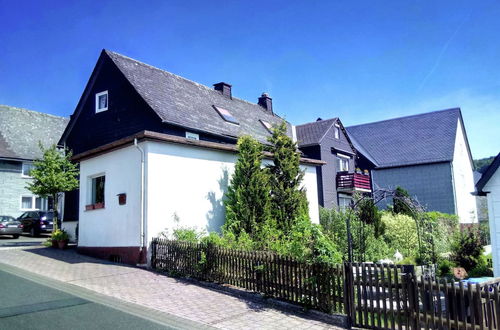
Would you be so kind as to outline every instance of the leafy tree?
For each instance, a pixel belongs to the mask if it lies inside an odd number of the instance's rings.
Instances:
[[[286,133],[287,127],[284,121],[273,129],[273,134],[268,139],[272,146],[268,149],[273,155],[273,164],[268,166],[270,174],[271,204],[271,208],[272,216],[278,227],[286,235],[291,229],[301,216],[308,217],[308,207],[307,200],[304,189],[300,187],[304,174],[300,167],[300,155],[297,149],[297,145]]]
[[[404,214],[409,216],[413,216],[413,212],[408,202],[411,199],[409,194],[406,190],[399,186],[395,189],[394,193],[393,202],[393,212],[397,214]]]
[[[26,188],[36,195],[43,197],[49,196],[53,198],[54,207],[54,225],[53,230],[58,230],[58,217],[57,213],[58,207],[58,201],[61,194],[78,188],[79,183],[78,178],[79,172],[76,165],[70,161],[72,154],[66,150],[59,150],[54,144],[49,148],[45,149],[40,142],[40,148],[44,154],[41,159],[35,160],[34,164],[34,168],[30,173],[33,179]]]
[[[239,156],[235,166],[235,171],[232,177],[225,200],[226,216],[225,230],[231,231],[238,237],[243,231],[250,235],[250,237],[255,237],[262,224],[269,221],[271,213],[270,210],[269,179],[268,170],[261,167],[263,152],[263,147],[259,142],[248,136],[242,136],[238,142],[238,148]]]

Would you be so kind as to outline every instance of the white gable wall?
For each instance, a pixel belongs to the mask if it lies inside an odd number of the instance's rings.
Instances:
[[[497,169],[493,176],[489,180],[482,190],[487,193],[488,205],[489,223],[491,240],[493,261],[494,273],[495,277],[500,277],[500,171]]]
[[[477,223],[477,217],[476,202],[475,198],[472,194],[475,190],[473,176],[473,168],[469,156],[464,131],[460,120],[458,119],[453,162],[453,177],[456,211],[461,223]]]

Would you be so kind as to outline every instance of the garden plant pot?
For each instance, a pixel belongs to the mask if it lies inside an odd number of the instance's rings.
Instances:
[[[52,248],[58,248],[58,241],[54,240],[51,240]]]
[[[59,249],[65,249],[67,247],[69,240],[61,240],[57,241],[57,242]]]

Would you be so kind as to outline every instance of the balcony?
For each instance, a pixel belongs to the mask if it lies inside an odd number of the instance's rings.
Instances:
[[[336,180],[337,187],[337,191],[352,192],[371,192],[371,186],[370,175],[366,174],[354,173],[339,172],[341,173],[337,173]]]

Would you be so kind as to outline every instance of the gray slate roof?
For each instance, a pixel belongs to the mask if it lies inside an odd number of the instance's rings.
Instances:
[[[318,120],[318,121],[296,126],[297,140],[300,147],[318,144],[320,143],[322,139],[330,128],[339,118],[331,118],[333,119],[322,120]]]
[[[373,161],[377,167],[392,167],[448,161],[453,161],[457,125],[462,116],[459,108],[452,109],[443,110],[371,123],[347,127],[348,132],[355,147]]]
[[[498,169],[500,166],[500,152],[495,158],[491,164],[490,164],[482,175],[480,179],[476,182],[476,190],[479,195],[486,195],[486,194],[483,190],[484,187],[495,173]]]
[[[279,124],[282,120],[279,116],[273,114],[257,104],[251,103],[234,97],[230,99],[214,89],[189,80],[122,55],[106,50],[105,52],[113,61],[141,96],[158,115],[162,121],[209,133],[237,138],[243,135],[250,135],[262,142],[265,142],[270,133],[259,120],[263,120],[273,125]],[[238,120],[239,125],[229,123],[222,119],[213,107],[214,105],[228,110]],[[288,132],[291,137],[291,126],[288,124]]]
[[[39,140],[46,147],[57,143],[63,132],[69,120],[68,118],[60,117],[47,114],[4,105],[0,105],[0,158],[7,158],[29,160],[33,160],[42,156],[39,146]]]

